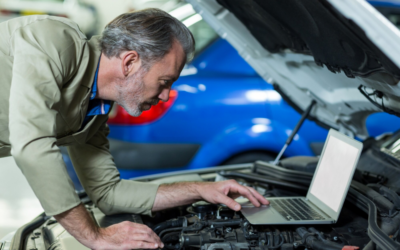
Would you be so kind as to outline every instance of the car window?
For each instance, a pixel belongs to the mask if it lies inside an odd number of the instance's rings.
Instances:
[[[192,33],[196,42],[195,51],[196,56],[198,54],[218,37],[218,35],[202,18],[199,14],[196,14],[184,20],[183,21],[183,22],[189,29]]]

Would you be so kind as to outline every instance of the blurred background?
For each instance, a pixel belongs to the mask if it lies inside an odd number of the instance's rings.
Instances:
[[[176,7],[180,0],[115,0],[111,1],[81,0],[0,0],[0,21],[4,21],[18,16],[44,14],[60,16],[70,18],[78,24],[83,32],[89,36],[100,33],[104,26],[114,18],[120,14],[131,11],[146,8],[154,7],[169,11]]]
[[[0,23],[19,16],[45,14],[73,19],[88,37],[101,33],[105,25],[118,15],[127,12],[152,7],[161,8],[183,22],[192,32],[196,41],[196,54],[194,60],[186,65],[179,80],[174,84],[168,102],[162,102],[143,113],[140,117],[132,117],[116,104],[110,114],[109,124],[111,131],[109,138],[113,156],[122,178],[130,178],[176,170],[198,169],[211,166],[252,162],[256,160],[270,161],[274,159],[300,118],[300,114],[286,102],[284,97],[274,90],[273,85],[263,79],[242,59],[238,53],[195,13],[191,6],[180,0],[115,0],[111,1],[87,0],[0,0]],[[40,205],[22,174],[11,157],[0,160],[0,238],[21,226],[39,214],[42,210]],[[328,131],[311,121],[306,121],[286,151],[284,157],[298,155],[312,156],[319,155]],[[400,129],[400,119],[394,116],[378,112],[367,119],[366,125],[370,135],[374,137]],[[400,26],[400,5],[398,1],[386,1],[381,0],[369,2],[398,27]],[[70,175],[78,192],[83,191],[65,148],[62,148],[63,157]]]

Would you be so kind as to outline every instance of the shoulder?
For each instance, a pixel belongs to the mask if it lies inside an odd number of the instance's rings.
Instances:
[[[10,28],[13,50],[16,53],[24,51],[23,53],[41,53],[52,60],[57,65],[64,76],[66,77],[72,74],[76,69],[82,54],[87,53],[87,38],[79,29],[78,25],[72,21],[66,18],[49,16],[44,16],[38,15],[19,18],[9,21]]]
[[[30,31],[41,34],[46,36],[60,39],[61,37],[54,36],[58,34],[65,33],[65,35],[76,36],[76,38],[85,40],[86,36],[81,32],[77,24],[67,18],[59,17],[44,15],[31,15],[33,16],[28,16],[11,19],[6,23],[9,27],[10,33],[17,33],[22,30],[26,32]]]
[[[32,16],[17,18],[9,21],[9,28],[11,35],[11,39],[25,40],[29,44],[41,47],[44,51],[49,50],[52,48],[57,49],[58,52],[62,51],[73,45],[87,42],[86,36],[79,30],[78,25],[70,20],[61,17],[57,17],[37,15],[38,16]],[[16,47],[18,44],[14,44]]]

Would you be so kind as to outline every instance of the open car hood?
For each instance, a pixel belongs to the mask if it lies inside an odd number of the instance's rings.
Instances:
[[[276,90],[294,107],[299,111],[304,111],[314,99],[317,103],[308,117],[320,124],[337,129],[351,136],[366,138],[368,134],[365,124],[366,118],[372,113],[383,111],[394,114],[400,114],[400,89],[398,84],[400,77],[400,31],[368,3],[363,0],[247,0],[187,0],[218,33],[222,37],[232,44],[243,58],[267,81],[274,84]]]

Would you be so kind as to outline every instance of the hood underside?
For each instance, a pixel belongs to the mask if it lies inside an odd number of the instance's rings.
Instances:
[[[394,114],[400,113],[400,89],[398,85],[400,77],[400,31],[369,4],[362,0],[276,0],[272,1],[258,0],[188,0],[194,8],[220,35],[231,43],[245,60],[267,81],[273,84],[278,92],[298,110],[305,110],[313,99],[317,102],[311,113],[311,119],[329,127],[338,129],[345,133],[363,138],[369,136],[364,123],[370,113],[382,111]]]

